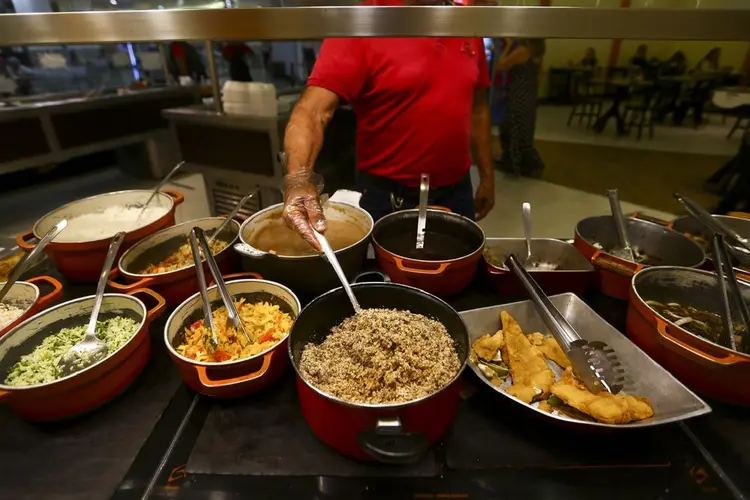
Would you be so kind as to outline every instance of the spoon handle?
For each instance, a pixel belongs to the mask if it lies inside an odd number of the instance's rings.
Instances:
[[[147,207],[156,195],[161,189],[173,176],[185,163],[185,161],[181,161],[158,183],[147,200],[144,204],[139,215],[138,220]]]
[[[89,323],[86,331],[86,335],[94,335],[98,317],[102,303],[103,297],[107,283],[107,279],[115,259],[115,257],[125,237],[126,232],[118,232],[113,238],[110,244],[103,266],[97,286],[95,298]]]
[[[213,230],[208,239],[209,244],[225,229],[230,222],[237,214],[240,210],[251,198],[257,194],[258,190],[256,190],[242,198],[232,211],[222,222],[215,230]]]
[[[635,260],[635,256],[632,250],[627,230],[621,208],[618,191],[617,189],[608,189],[607,193],[613,218],[618,235],[621,247],[625,250],[631,259],[631,260]]]
[[[531,246],[531,237],[532,233],[531,218],[531,207],[530,203],[526,202],[522,206],[522,213],[526,245],[526,249],[527,253],[526,258],[527,261],[531,260],[532,253]]]
[[[424,245],[426,226],[427,207],[429,195],[429,175],[422,173],[420,181],[420,192],[418,212],[418,220],[416,240],[416,249],[423,249]]]
[[[25,255],[22,259],[13,269],[8,277],[4,286],[0,292],[0,302],[2,300],[15,283],[41,253],[50,241],[56,237],[61,231],[67,227],[67,219],[62,219],[45,234],[33,250],[29,254]]]
[[[349,298],[356,313],[361,312],[361,308],[353,292],[346,276],[340,265],[333,249],[325,237],[313,229],[313,231],[329,263],[333,268],[338,277],[341,282],[344,289]]]

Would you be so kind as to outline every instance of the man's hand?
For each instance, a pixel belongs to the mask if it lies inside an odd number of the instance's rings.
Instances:
[[[480,220],[486,217],[495,204],[495,195],[493,182],[480,181],[475,194],[475,205],[476,219]]]
[[[290,227],[294,229],[311,245],[317,250],[321,251],[319,243],[313,232],[313,228],[322,234],[327,228],[324,214],[320,202],[319,195],[322,188],[322,177],[316,173],[301,171],[297,173],[288,175],[285,179],[284,206],[283,214],[285,220]]]

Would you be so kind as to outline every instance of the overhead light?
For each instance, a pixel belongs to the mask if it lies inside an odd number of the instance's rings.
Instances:
[[[118,4],[117,0],[109,0],[110,4],[112,5],[116,5]]]
[[[164,6],[160,4],[160,5],[157,6],[157,8],[161,10],[165,9],[165,7]]]

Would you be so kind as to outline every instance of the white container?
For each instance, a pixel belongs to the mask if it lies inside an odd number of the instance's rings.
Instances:
[[[278,114],[276,98],[276,90],[274,85],[266,83],[226,81],[222,93],[222,100],[225,111],[229,114],[240,114],[264,117],[274,117]]]

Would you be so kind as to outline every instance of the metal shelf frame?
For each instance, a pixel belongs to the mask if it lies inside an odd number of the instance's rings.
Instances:
[[[332,37],[501,37],[595,39],[689,40],[750,41],[750,9],[629,9],[550,7],[450,7],[446,6],[392,7],[333,6],[198,10],[177,10],[23,14],[0,14],[0,45],[28,45],[166,41],[180,40],[203,41],[246,40],[312,40]]]

